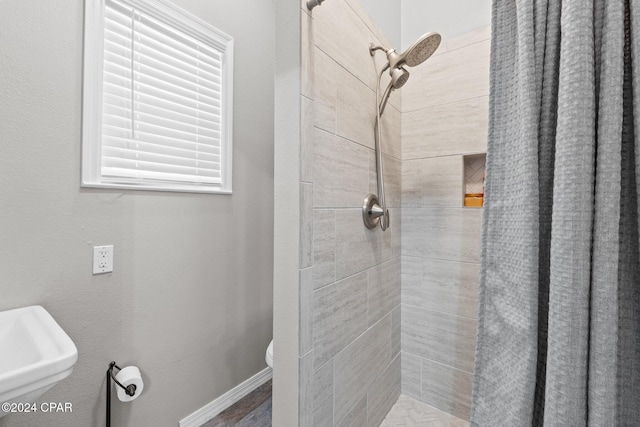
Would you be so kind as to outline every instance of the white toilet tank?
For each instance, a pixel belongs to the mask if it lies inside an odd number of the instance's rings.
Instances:
[[[272,340],[269,345],[266,351],[265,358],[265,360],[267,364],[270,368],[273,368],[273,340]]]

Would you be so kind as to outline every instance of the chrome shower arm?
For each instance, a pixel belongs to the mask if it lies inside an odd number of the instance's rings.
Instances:
[[[324,0],[307,0],[306,4],[308,9],[310,11],[317,6],[320,6]]]
[[[370,43],[369,48],[370,55],[373,56],[375,55],[375,51],[380,50],[384,51],[386,54],[389,50],[389,49],[383,46],[376,46],[372,43]]]

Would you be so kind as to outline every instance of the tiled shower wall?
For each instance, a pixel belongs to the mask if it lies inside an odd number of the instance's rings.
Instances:
[[[367,193],[377,193],[374,148],[374,134],[376,65],[368,50],[369,43],[389,45],[356,0],[333,0],[309,12],[301,0],[302,64],[301,108],[302,118],[300,197],[301,201],[299,375],[300,385],[299,426],[378,426],[400,393],[400,291],[401,265],[400,258],[401,154],[400,131],[401,121],[399,92],[394,94],[383,118],[383,148],[388,201],[391,213],[391,228],[387,231],[365,229],[362,219],[361,206]]]
[[[413,69],[411,78],[403,89],[402,122],[402,313],[401,337],[402,393],[464,419],[469,419],[477,321],[477,295],[481,226],[481,208],[463,208],[464,178],[463,155],[486,152],[489,80],[490,29],[485,27],[454,39],[445,40],[434,56],[422,65]]]

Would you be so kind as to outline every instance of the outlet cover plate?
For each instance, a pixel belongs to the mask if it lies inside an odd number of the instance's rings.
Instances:
[[[104,246],[93,246],[93,275],[111,272],[113,271],[113,263],[114,245],[108,245]]]

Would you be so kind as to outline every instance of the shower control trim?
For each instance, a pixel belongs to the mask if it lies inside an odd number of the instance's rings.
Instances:
[[[380,217],[385,216],[385,211],[379,204],[377,196],[373,194],[368,194],[365,198],[363,204],[362,210],[363,218],[365,224],[367,228],[372,229],[379,225]],[[389,224],[389,213],[387,209],[386,213],[387,227]]]

